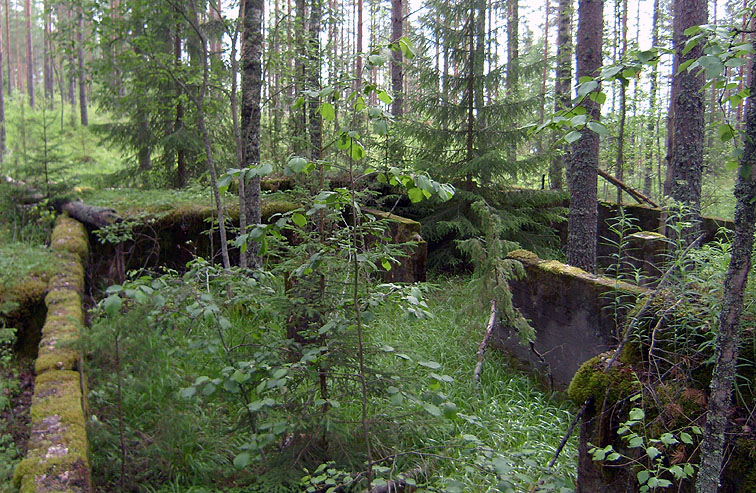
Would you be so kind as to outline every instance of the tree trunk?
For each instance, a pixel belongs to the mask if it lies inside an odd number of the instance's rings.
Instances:
[[[568,264],[578,267],[588,272],[595,272],[596,266],[597,224],[597,175],[599,147],[599,135],[586,127],[581,132],[581,138],[572,144],[570,167],[567,174],[570,197],[567,258]],[[577,79],[586,76],[595,77],[601,65],[603,22],[603,0],[579,0],[577,40]],[[581,104],[585,107],[590,118],[597,121],[600,117],[600,106],[586,96]]]
[[[736,365],[741,334],[741,317],[744,293],[751,265],[756,217],[756,104],[753,96],[748,98],[745,127],[744,153],[740,161],[735,190],[736,204],[734,219],[735,225],[735,234],[731,249],[731,257],[724,285],[719,332],[716,343],[717,357],[711,380],[708,411],[701,451],[702,460],[696,484],[696,492],[701,493],[717,492],[724,457],[725,435],[730,411],[732,390],[736,375]],[[755,73],[751,67],[750,90],[752,95],[756,95]]]
[[[5,10],[4,14],[5,16],[5,45],[7,56],[7,61],[8,95],[9,97],[12,96],[13,86],[12,66],[11,53],[10,37],[9,33],[10,29],[9,16],[9,0],[5,0],[4,4]]]
[[[33,47],[32,49],[31,17],[31,0],[25,0],[25,10],[26,50],[27,85],[27,90],[29,97],[29,103],[31,107],[35,107],[34,78]]]
[[[0,33],[0,163],[3,163],[6,150],[6,132],[5,117],[3,81],[2,61],[4,50],[2,44],[2,33]]]
[[[263,41],[262,26],[262,19],[264,4],[263,0],[246,0],[244,22],[241,62],[242,68],[242,93],[241,126],[244,148],[243,159],[245,167],[255,167],[260,165],[260,139],[262,70],[261,53]],[[248,225],[258,225],[261,221],[260,196],[260,176],[255,176],[244,184],[244,196],[245,218]],[[246,265],[251,268],[256,268],[260,266],[258,242],[250,242],[246,251]]]
[[[627,109],[627,102],[626,85],[620,80],[619,106],[620,106],[617,155],[616,160],[616,178],[621,181],[624,179],[624,151],[625,129]],[[621,5],[621,40],[619,58],[624,61],[627,45],[627,11],[628,5],[627,0],[622,0]],[[617,190],[617,204],[622,204],[622,191],[619,187]]]
[[[81,126],[88,126],[87,100],[86,91],[86,84],[84,66],[83,28],[83,14],[82,7],[79,7],[77,14],[77,30],[76,32],[78,67],[79,99]]]
[[[668,177],[665,189],[672,199],[684,204],[690,208],[689,215],[686,219],[694,225],[682,232],[684,241],[689,242],[698,237],[700,229],[700,205],[703,158],[704,127],[703,74],[698,75],[696,70],[677,73],[677,67],[681,66],[685,61],[699,58],[703,53],[701,43],[683,56],[682,52],[688,38],[683,32],[690,27],[707,23],[707,0],[677,0],[674,5],[673,36],[675,55],[675,73],[672,84],[671,112],[673,116],[672,127],[667,130],[672,133]]]
[[[659,79],[658,67],[656,65],[652,67],[652,73],[650,79],[650,112],[647,125],[648,139],[646,142],[646,147],[644,171],[643,193],[650,197],[651,195],[653,168],[653,161],[655,137],[659,131],[657,123],[658,119],[657,98]],[[652,46],[659,46],[659,0],[654,0],[653,8],[652,29]]]
[[[183,189],[187,184],[186,152],[183,145],[179,142],[176,154],[176,186]],[[181,42],[181,24],[177,23],[174,41],[174,58],[177,69],[181,64],[181,55],[182,51]],[[174,124],[174,132],[180,131],[184,125],[183,121],[184,117],[184,109],[183,102],[181,97],[176,97],[176,116]]]
[[[391,71],[391,77],[393,97],[391,113],[396,117],[403,115],[403,69],[402,65],[403,55],[401,50],[397,49],[392,52]],[[391,0],[392,7],[391,14],[391,38],[392,42],[398,42],[403,35],[403,26],[402,5],[404,0]]]
[[[52,105],[53,103],[53,86],[51,65],[50,58],[50,6],[46,0],[43,5],[44,10],[43,15],[44,30],[43,31],[43,74],[44,86],[45,104]]]
[[[554,88],[554,112],[563,110],[569,107],[571,96],[572,36],[571,30],[572,18],[572,0],[559,0],[558,14],[556,68]],[[564,148],[552,159],[549,170],[550,187],[554,190],[563,190],[563,174],[565,165],[569,160],[568,149]]]
[[[308,33],[308,59],[309,63],[308,72],[308,85],[310,90],[319,91],[321,82],[320,77],[321,68],[319,35],[321,26],[322,8],[321,0],[311,0]],[[309,112],[309,130],[311,150],[311,159],[314,161],[321,159],[322,135],[322,119],[320,113],[318,112],[319,98],[310,98],[308,106]]]

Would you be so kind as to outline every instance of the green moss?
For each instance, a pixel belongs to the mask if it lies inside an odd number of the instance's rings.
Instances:
[[[291,201],[283,200],[264,200],[261,205],[261,215],[263,222],[268,222],[273,215],[278,214],[283,214],[291,211],[301,206]]]
[[[511,252],[506,257],[524,262],[531,263],[537,263],[540,259],[537,254],[523,249],[519,249]]]
[[[82,407],[82,393],[79,373],[72,371],[51,371],[37,375],[35,382],[35,391],[30,412],[32,423],[32,436],[30,440],[26,457],[19,465],[14,474],[14,483],[22,492],[57,491],[88,491],[89,469],[87,458],[88,448],[85,426],[85,419]],[[61,481],[64,476],[75,480],[66,482]]]
[[[51,243],[52,250],[69,252],[77,256],[83,260],[87,258],[89,253],[88,235],[85,227],[78,221],[65,215],[60,215],[56,221],[56,224],[52,234]]]
[[[581,404],[591,397],[598,406],[606,397],[609,403],[614,403],[630,395],[636,388],[636,378],[630,368],[616,363],[608,372],[605,371],[607,362],[611,358],[612,352],[607,352],[596,356],[583,363],[573,377],[568,389],[568,396],[576,403]]]

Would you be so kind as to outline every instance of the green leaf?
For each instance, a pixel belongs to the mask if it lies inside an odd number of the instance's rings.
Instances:
[[[296,100],[294,104],[292,106],[292,110],[296,110],[300,108],[304,103],[305,102],[304,97],[305,96],[299,96]]]
[[[650,472],[647,470],[642,470],[637,473],[637,477],[639,484],[643,485],[647,482],[650,477]]]
[[[723,123],[718,126],[717,131],[718,136],[721,142],[726,142],[733,139],[735,136],[735,131],[732,126],[726,123]]]
[[[298,226],[300,227],[304,227],[307,221],[305,216],[300,213],[296,213],[292,215],[292,222]]]
[[[392,267],[391,264],[388,259],[384,258],[382,259],[381,260],[381,264],[383,268],[387,271],[390,271]]]
[[[579,131],[574,130],[566,134],[564,138],[567,143],[573,143],[580,139],[582,135]]]
[[[217,186],[220,193],[225,193],[227,190],[230,184],[232,179],[232,175],[228,174],[225,174],[219,178],[217,182]]]
[[[325,102],[320,105],[319,110],[323,119],[327,121],[331,121],[335,119],[335,110],[332,104]]]
[[[358,161],[365,157],[365,151],[361,144],[355,141],[352,141],[352,145],[350,149],[350,155],[353,160]]]
[[[420,361],[419,360],[418,365],[432,369],[437,369],[441,368],[441,364],[437,362],[433,361]]]
[[[600,105],[604,104],[607,98],[607,97],[606,93],[602,92],[594,92],[589,95],[590,99]]]
[[[646,453],[650,459],[654,459],[660,455],[661,453],[657,448],[652,446],[653,447],[649,447],[646,449]]]
[[[250,454],[246,452],[242,452],[234,458],[233,462],[234,466],[238,469],[242,469],[251,463],[251,458]]]
[[[578,96],[585,96],[599,87],[599,83],[592,79],[584,83],[581,83],[579,87],[577,92]]]
[[[296,173],[302,172],[308,164],[308,160],[302,157],[296,156],[290,158],[287,164],[292,171]]]
[[[104,309],[107,316],[112,318],[116,316],[120,312],[123,302],[120,296],[115,295],[111,295],[106,298],[103,304]]]
[[[596,121],[590,121],[587,123],[587,127],[591,130],[597,134],[601,136],[605,136],[609,133],[608,132],[607,128],[601,123]]]
[[[423,407],[427,412],[433,416],[438,417],[440,417],[442,414],[441,410],[438,407],[431,403],[425,402],[427,403],[423,403]]]
[[[688,60],[680,65],[678,69],[677,74],[679,74],[683,72],[691,66],[696,60]]]
[[[416,203],[422,201],[424,197],[423,191],[419,188],[415,187],[413,188],[412,188],[408,191],[408,195],[411,201],[411,202]]]
[[[409,59],[413,59],[416,55],[414,48],[411,43],[406,37],[402,37],[399,41],[399,46],[402,52],[403,56]]]
[[[378,54],[373,54],[368,57],[368,59],[369,63],[376,66],[381,66],[386,63],[386,57],[382,55]]]
[[[724,71],[724,65],[719,57],[708,55],[710,56],[705,56],[698,59],[699,64],[705,69],[707,77],[712,78],[721,75]]]
[[[388,133],[388,126],[386,121],[381,119],[382,120],[378,120],[374,121],[373,125],[373,129],[375,133],[381,136],[386,136]]]
[[[693,441],[691,435],[683,431],[680,435],[680,439],[683,443],[688,444],[693,444]]]
[[[192,386],[190,386],[180,391],[180,396],[185,399],[189,399],[190,398],[196,394],[196,387]]]
[[[576,126],[584,125],[587,121],[588,116],[584,114],[585,115],[578,115],[571,118],[570,123],[573,127],[578,127]]]
[[[393,100],[391,96],[384,90],[380,90],[377,94],[378,99],[386,104],[390,104]]]
[[[644,419],[645,415],[645,412],[640,408],[632,408],[629,413],[629,419],[632,420],[638,421]]]

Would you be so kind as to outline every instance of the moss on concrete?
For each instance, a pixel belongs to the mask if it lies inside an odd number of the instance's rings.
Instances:
[[[55,251],[63,251],[71,253],[75,255],[81,260],[87,259],[89,252],[88,238],[86,229],[81,223],[66,215],[60,215],[56,221],[56,225],[53,231],[51,241],[51,248]]]
[[[601,406],[605,399],[610,403],[615,403],[633,393],[637,387],[637,380],[631,369],[624,365],[615,363],[612,368],[606,371],[607,364],[613,352],[607,352],[596,356],[583,363],[574,376],[568,388],[568,396],[576,403],[581,404],[589,398],[593,398],[594,402]]]
[[[35,383],[35,392],[30,412],[32,424],[32,428],[27,455],[17,467],[14,476],[14,484],[23,492],[72,492],[91,491],[90,476],[87,457],[88,449],[84,415],[82,411],[82,396],[79,372],[69,371],[48,371],[37,376]]]
[[[53,250],[57,252],[61,261],[59,272],[50,279],[46,298],[47,313],[35,367],[37,373],[31,409],[31,433],[26,456],[14,471],[14,484],[23,492],[92,492],[87,454],[88,450],[82,392],[82,377],[78,371],[81,356],[77,346],[80,330],[84,323],[81,295],[84,289],[84,262],[89,256],[87,232],[81,224],[62,215],[58,220],[53,235]]]

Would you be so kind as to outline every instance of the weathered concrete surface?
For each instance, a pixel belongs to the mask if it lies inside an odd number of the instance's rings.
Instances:
[[[495,335],[497,342],[510,354],[542,374],[550,374],[556,388],[564,389],[568,386],[574,374],[582,363],[598,354],[616,347],[618,340],[618,333],[627,307],[631,307],[638,295],[647,292],[645,288],[590,274],[580,269],[554,261],[542,260],[529,251],[519,250],[509,254],[509,258],[517,259],[523,264],[527,277],[521,280],[510,281],[513,303],[530,322],[536,331],[536,340],[532,347],[542,356],[543,360],[532,350],[519,344],[517,334],[505,327],[500,328]],[[615,304],[616,295],[620,295],[621,307]]]
[[[378,219],[386,219],[390,221],[390,227],[391,243],[396,244],[415,242],[414,246],[403,247],[406,257],[399,257],[400,264],[393,264],[391,270],[382,272],[382,278],[387,282],[422,282],[426,280],[426,265],[428,249],[427,242],[420,236],[421,226],[419,222],[387,212],[364,208],[363,212],[374,216]]]
[[[51,247],[62,260],[62,270],[51,278],[46,298],[47,314],[35,366],[37,374],[31,409],[31,433],[26,456],[14,472],[14,483],[22,493],[73,492],[92,492],[84,411],[83,380],[81,373],[81,355],[76,345],[84,322],[82,307],[82,294],[84,290],[84,266],[89,254],[87,231],[81,223],[66,216],[60,216],[56,222]]]

